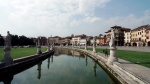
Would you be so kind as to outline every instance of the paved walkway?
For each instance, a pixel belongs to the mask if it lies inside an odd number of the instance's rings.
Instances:
[[[121,59],[117,59],[119,60],[119,62],[115,62],[113,66],[115,66],[115,69],[119,70],[118,69],[120,70],[118,71],[123,71],[120,73],[125,72],[123,73],[131,77],[133,79],[125,78],[129,81],[130,81],[131,84],[134,83],[135,84],[135,82],[133,82],[133,80],[138,78],[139,79],[142,81],[143,81],[147,84],[150,84],[150,68],[149,68],[135,64]],[[107,56],[103,56],[105,55],[101,53],[97,53],[96,59],[97,57],[97,59],[102,61],[106,63],[107,61]],[[88,50],[86,52],[93,54],[93,52]]]
[[[118,50],[124,50],[135,51],[146,52],[150,52],[150,47],[135,47],[121,46],[116,46]],[[109,50],[109,46],[98,46],[95,48],[102,48],[103,49],[108,48]],[[88,48],[93,48],[93,46],[88,46]],[[83,48],[84,48],[84,46],[80,46]],[[76,47],[76,46],[75,45],[75,47]],[[78,46],[77,45],[77,47],[78,47]]]

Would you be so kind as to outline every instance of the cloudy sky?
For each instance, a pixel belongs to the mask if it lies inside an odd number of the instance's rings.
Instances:
[[[94,36],[101,34],[105,34],[103,33],[108,30],[112,26],[117,25],[132,29],[142,25],[145,24],[150,24],[150,0],[0,0],[0,34],[2,35],[6,35],[9,30],[11,34],[24,35],[30,37],[44,36],[48,37],[52,35],[53,36],[60,36],[62,37],[69,36],[72,34],[76,35],[80,34],[84,34]]]

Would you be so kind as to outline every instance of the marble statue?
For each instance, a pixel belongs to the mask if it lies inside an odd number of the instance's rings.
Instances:
[[[40,41],[40,37],[39,36],[38,41],[37,52],[37,54],[42,54],[41,49]]]
[[[111,39],[109,43],[110,48],[111,47],[115,47],[115,34],[113,28],[111,31]]]
[[[109,43],[110,47],[110,56],[108,57],[107,64],[109,65],[113,65],[113,62],[118,62],[118,58],[116,56],[116,51],[117,49],[115,45],[115,36],[113,28],[111,31],[111,39]]]
[[[5,41],[4,53],[4,57],[2,61],[3,62],[7,65],[13,64],[13,59],[12,59],[10,54],[11,46],[11,35],[8,30],[7,35]]]

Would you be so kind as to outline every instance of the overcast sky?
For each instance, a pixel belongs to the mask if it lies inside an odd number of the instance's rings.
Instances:
[[[150,0],[0,0],[0,34],[4,36],[7,34],[7,31],[10,31],[11,34],[24,35],[28,37],[47,36],[45,37],[54,36],[60,36],[62,37],[69,36],[72,34],[76,35],[80,34],[84,34],[94,36],[101,34],[106,34],[103,32],[106,32],[111,26],[118,25],[124,27],[133,29],[144,24],[150,24]]]

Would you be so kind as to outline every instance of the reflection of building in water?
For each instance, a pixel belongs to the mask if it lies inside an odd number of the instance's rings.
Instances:
[[[55,48],[54,56],[55,55],[56,56],[60,55],[60,51],[57,47],[57,49]]]
[[[47,67],[49,70],[50,62],[50,56],[48,59],[48,63]]]
[[[79,57],[79,61],[81,57],[84,58],[84,54],[81,53],[73,50],[62,48],[55,48],[55,54],[53,55],[58,56],[61,54],[65,54],[66,55]]]
[[[54,54],[55,56],[59,56],[61,54],[72,55],[71,51],[68,49],[59,48],[55,48],[55,53]]]
[[[72,55],[77,56],[82,56],[79,54],[81,53],[73,50],[71,50],[72,54]]]
[[[2,80],[3,83],[6,84],[11,84],[11,82],[13,79],[14,75],[12,74],[8,74],[10,75],[5,75]]]
[[[40,79],[41,77],[41,68],[42,62],[39,62],[37,65],[38,74],[37,78]]]
[[[97,75],[96,74],[96,70],[97,66],[95,61],[93,61],[93,65],[94,73],[95,78]]]

